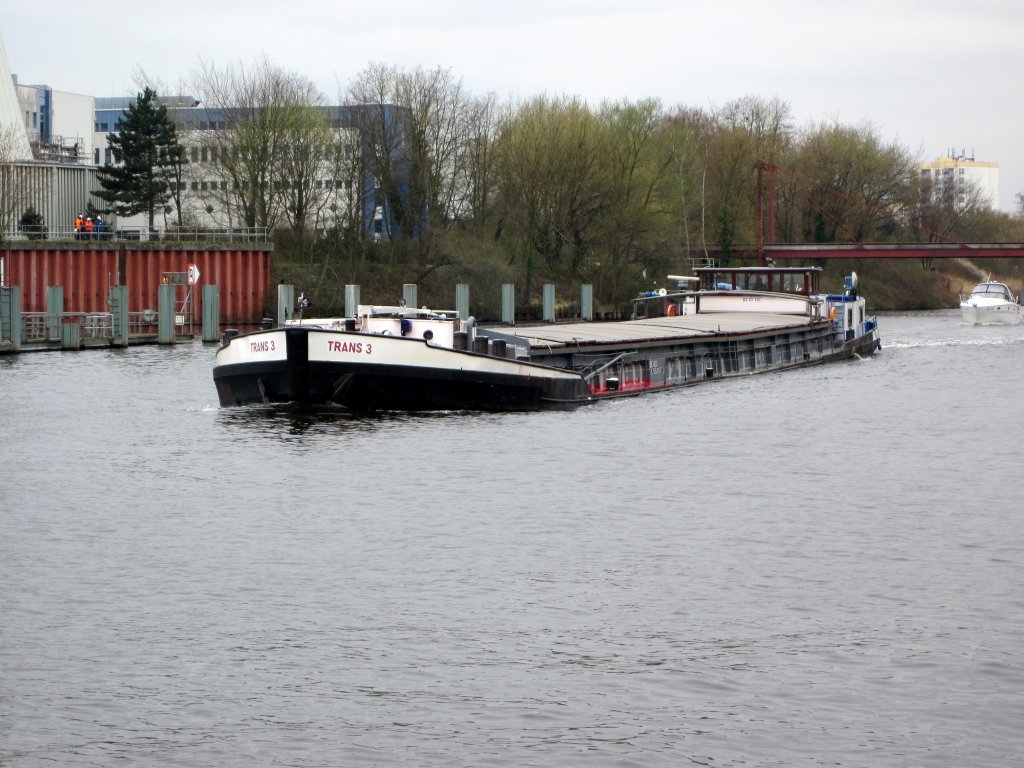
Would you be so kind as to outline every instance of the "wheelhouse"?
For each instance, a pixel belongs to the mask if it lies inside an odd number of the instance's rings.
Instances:
[[[710,267],[696,268],[694,276],[668,276],[669,281],[676,284],[675,290],[665,289],[645,292],[633,300],[632,318],[642,319],[719,311],[759,311],[818,315],[819,284],[822,269],[818,267]],[[759,296],[741,300],[739,294],[759,293]]]
[[[762,291],[807,296],[816,295],[819,291],[819,284],[822,271],[821,267],[706,267],[694,269],[696,275],[700,280],[700,290],[705,291],[729,290],[746,291]]]

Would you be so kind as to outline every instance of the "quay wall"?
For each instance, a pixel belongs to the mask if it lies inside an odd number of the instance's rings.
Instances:
[[[221,324],[233,325],[259,324],[268,311],[271,248],[267,245],[195,246],[160,244],[74,244],[14,243],[0,246],[4,284],[21,286],[22,312],[46,312],[46,289],[51,286],[64,286],[64,312],[104,313],[108,311],[109,286],[128,285],[129,312],[157,309],[159,287],[169,274],[185,274],[192,263],[200,272],[199,283],[192,288],[191,300],[195,317],[202,318],[202,285],[218,285]],[[176,298],[179,303],[185,299],[189,286],[178,285]]]

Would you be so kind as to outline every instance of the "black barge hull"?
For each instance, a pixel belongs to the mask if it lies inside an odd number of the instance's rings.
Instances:
[[[229,338],[218,352],[213,375],[221,406],[279,403],[340,406],[358,412],[381,410],[423,411],[438,410],[523,411],[575,407],[601,400],[643,394],[722,378],[789,369],[873,354],[880,346],[874,323],[862,334],[840,335],[827,323],[773,316],[747,317],[727,331],[725,317],[715,319],[713,328],[695,328],[696,318],[664,318],[657,321],[592,325],[590,341],[576,335],[571,344],[539,343],[536,334],[556,332],[539,328],[520,331],[520,336],[506,334],[504,349],[512,349],[530,333],[531,359],[434,346],[422,339],[300,326],[258,331]]]
[[[376,338],[363,334],[298,327],[270,331],[259,331],[234,337],[220,350],[213,376],[221,406],[279,403],[340,406],[359,412],[378,410],[426,411],[435,410],[531,411],[549,408],[571,408],[594,400],[581,374],[557,370],[534,364],[468,352],[432,347],[421,339],[407,339],[393,336]],[[224,353],[237,344],[247,353],[234,362]]]

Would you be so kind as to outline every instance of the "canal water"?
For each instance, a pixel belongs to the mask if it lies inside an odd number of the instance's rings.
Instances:
[[[729,381],[562,413],[351,416],[272,409],[220,410],[210,374],[214,348],[200,343],[110,351],[28,354],[0,359],[0,766],[743,766],[1010,766],[1024,762],[1024,489],[1020,469],[1024,406],[1024,328],[966,327],[954,311],[882,315],[883,351],[872,359]]]

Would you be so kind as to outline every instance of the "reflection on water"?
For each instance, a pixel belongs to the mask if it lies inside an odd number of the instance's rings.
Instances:
[[[240,430],[240,434],[253,434],[285,441],[295,438],[337,438],[352,435],[386,435],[398,431],[403,432],[466,420],[474,420],[479,423],[486,423],[489,415],[455,411],[413,413],[391,412],[355,413],[339,407],[270,404],[263,406],[220,409],[217,418],[225,430]]]
[[[965,328],[955,313],[901,313],[882,317],[883,352],[867,360],[726,381],[567,412],[527,414],[351,414],[335,409],[218,409],[211,374],[213,347],[197,344],[0,358],[0,765],[256,765],[739,765],[1002,766],[1015,764],[1022,752],[1024,530],[1017,502],[1018,453],[1014,441],[1024,427],[1022,328]],[[965,435],[1010,440],[966,443]]]

